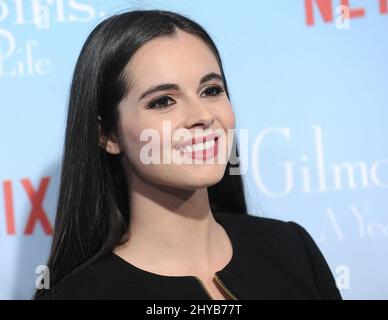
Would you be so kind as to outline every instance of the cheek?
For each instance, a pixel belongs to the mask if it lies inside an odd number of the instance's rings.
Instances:
[[[120,127],[120,140],[122,149],[125,154],[129,159],[131,163],[136,163],[140,161],[139,156],[142,145],[146,143],[146,142],[140,140],[141,134],[143,130],[147,128],[147,125],[145,124],[137,118],[127,116],[121,120],[119,127]]]
[[[151,121],[137,117],[135,122],[133,117],[132,121],[126,121],[121,127],[121,141],[126,155],[132,164],[140,170],[142,171],[145,169],[139,169],[149,162],[149,160],[155,156],[160,156],[163,140],[162,128],[160,124]]]
[[[220,108],[218,114],[217,112],[217,117],[219,120],[222,127],[226,130],[235,128],[235,115],[232,107],[230,103],[229,103],[221,109]]]
[[[221,109],[218,109],[223,111],[216,115],[222,127],[225,132],[225,139],[220,140],[221,145],[219,151],[220,149],[219,155],[227,160],[229,159],[232,151],[233,143],[235,135],[235,115],[232,107],[230,103],[229,103]]]

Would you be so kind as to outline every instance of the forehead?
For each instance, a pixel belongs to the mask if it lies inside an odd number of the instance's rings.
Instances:
[[[212,72],[220,73],[219,65],[213,53],[207,45],[199,38],[185,32],[178,30],[176,35],[169,37],[160,37],[152,40],[143,45],[133,56],[126,69],[129,74],[132,84],[132,89],[143,89],[148,86],[164,82],[175,82],[179,81],[184,82],[194,81],[197,85],[199,79],[205,74]]]

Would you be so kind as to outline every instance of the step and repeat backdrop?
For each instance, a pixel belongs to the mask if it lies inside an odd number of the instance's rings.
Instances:
[[[241,160],[250,214],[298,222],[308,230],[327,259],[344,299],[388,299],[388,72],[388,0],[350,0],[228,1],[182,0],[170,1],[0,0],[0,133],[1,137],[0,188],[0,299],[30,299],[47,256],[52,237],[61,161],[69,86],[76,59],[87,36],[100,21],[113,14],[133,9],[165,9],[183,14],[197,21],[210,33],[221,52],[236,118],[237,133],[246,143],[240,145]]]

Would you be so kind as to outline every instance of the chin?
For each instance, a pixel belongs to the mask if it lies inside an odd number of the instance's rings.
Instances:
[[[200,188],[207,187],[217,184],[222,178],[224,174],[224,170],[216,169],[218,168],[213,168],[210,170],[200,168],[192,170],[187,170],[184,174],[182,171],[181,177],[185,179],[181,183],[191,187],[189,189],[196,189]]]

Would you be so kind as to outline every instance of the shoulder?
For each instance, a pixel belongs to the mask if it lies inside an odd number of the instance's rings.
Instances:
[[[38,299],[48,300],[55,299],[97,299],[116,298],[120,292],[122,285],[122,278],[123,272],[120,267],[112,257],[112,255],[108,255],[108,256],[101,258],[92,264],[77,271],[72,273],[52,288],[46,290]]]
[[[291,221],[284,221],[276,219],[245,214],[216,213],[215,216],[223,225],[240,234],[245,237],[252,238],[264,238],[267,240],[271,240],[286,244],[295,243],[300,244],[301,240],[311,239],[307,231],[302,226],[295,222]]]
[[[306,229],[296,222],[290,221],[287,222],[275,219],[249,215],[221,214],[217,214],[218,220],[233,234],[240,249],[244,252],[245,256],[251,255],[253,252],[258,252],[257,257],[260,257],[260,265],[266,259],[271,261],[271,268],[275,266],[281,266],[282,270],[289,272],[293,271],[295,276],[309,283],[309,286],[315,286],[323,299],[341,299],[340,293],[336,287],[334,278],[328,265],[320,249]]]
[[[235,238],[251,247],[254,244],[256,248],[259,248],[263,251],[268,251],[274,254],[279,254],[289,256],[298,256],[302,255],[311,258],[310,253],[319,250],[313,239],[304,227],[293,221],[284,221],[270,218],[244,214],[232,214],[222,213],[214,215],[218,221],[232,233]]]

